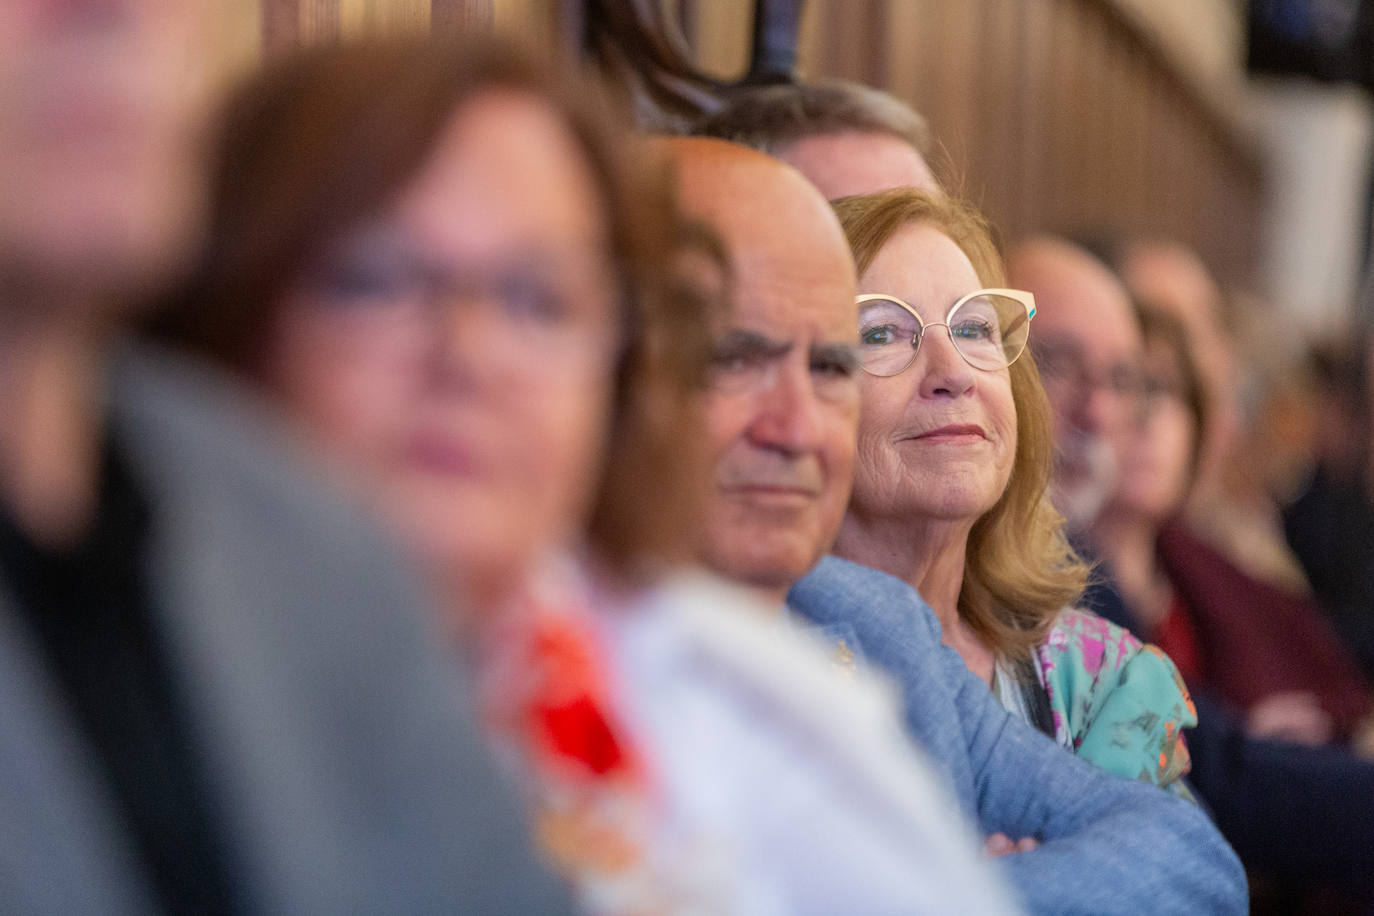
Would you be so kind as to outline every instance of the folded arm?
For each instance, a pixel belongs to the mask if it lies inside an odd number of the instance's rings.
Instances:
[[[1153,786],[1113,777],[1076,758],[1001,708],[985,683],[969,671],[956,652],[939,644],[938,622],[914,590],[892,577],[829,557],[788,596],[798,612],[820,623],[852,622],[867,657],[897,679],[903,693],[910,733],[945,770],[955,792],[987,834],[1002,833],[1014,839],[1036,837],[1041,845],[1033,851],[1002,857],[1001,863],[1031,910],[1061,913],[1244,912],[1248,904],[1244,872],[1233,851],[1200,810]]]

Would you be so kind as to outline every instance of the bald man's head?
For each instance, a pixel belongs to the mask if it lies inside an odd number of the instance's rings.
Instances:
[[[846,239],[827,201],[798,171],[767,155],[730,142],[707,138],[672,138],[658,141],[658,148],[670,158],[678,177],[678,187],[684,211],[710,225],[724,238],[742,282],[747,282],[750,275],[767,283],[802,270],[812,279],[832,287],[847,282],[853,290],[854,270]],[[783,270],[769,267],[776,262]]]
[[[723,141],[703,138],[673,138],[657,145],[675,164],[684,211],[714,228],[722,237],[734,268],[734,300],[715,330],[716,350],[706,408],[715,471],[703,560],[722,574],[778,596],[809,570],[830,545],[846,508],[851,480],[858,418],[857,321],[854,265],[838,221],[818,191],[791,167],[756,151]]]
[[[1020,244],[1007,259],[1009,284],[1035,293],[1037,305],[1036,324],[1031,335],[1031,346],[1053,408],[1057,457],[1053,487],[1055,505],[1080,530],[1090,524],[1113,489],[1116,464],[1133,421],[1139,386],[1142,339],[1131,302],[1121,282],[1103,263],[1081,248],[1058,238],[1039,237]]]

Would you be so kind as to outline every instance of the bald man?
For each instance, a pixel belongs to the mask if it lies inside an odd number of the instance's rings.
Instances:
[[[1128,292],[1114,274],[1091,254],[1064,240],[1041,236],[1017,246],[1007,258],[1009,284],[1034,292],[1040,305],[1031,337],[1031,348],[1054,412],[1056,459],[1052,488],[1054,505],[1064,514],[1072,531],[1082,533],[1093,521],[1113,490],[1118,457],[1126,442],[1135,402],[1142,390],[1140,359],[1143,343]]]
[[[716,347],[705,404],[713,472],[704,562],[733,580],[753,586],[777,606],[793,583],[813,567],[830,542],[846,509],[852,477],[859,404],[855,339],[855,270],[844,236],[830,208],[800,174],[771,158],[719,140],[673,140],[684,208],[719,232],[732,259],[734,304],[715,330]]]
[[[704,403],[715,474],[703,560],[717,572],[751,588],[781,612],[784,599],[793,615],[825,633],[840,654],[868,658],[899,680],[905,702],[907,732],[935,759],[968,815],[977,819],[985,834],[1042,841],[1039,849],[1005,856],[1000,863],[1032,910],[1057,912],[1240,911],[1245,907],[1244,878],[1233,855],[1200,812],[1153,787],[1117,780],[1065,753],[1048,739],[1006,714],[983,682],[967,670],[957,653],[942,647],[935,616],[914,591],[894,578],[832,558],[823,558],[843,517],[857,434],[858,389],[853,347],[857,335],[853,272],[840,231],[817,192],[787,165],[719,140],[671,140],[686,211],[715,225],[725,241],[735,272],[734,300],[716,330],[716,357]]]

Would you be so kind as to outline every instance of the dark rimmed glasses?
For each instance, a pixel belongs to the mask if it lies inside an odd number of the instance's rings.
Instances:
[[[1030,321],[1036,311],[1033,293],[1009,289],[983,289],[966,294],[952,305],[943,323],[924,323],[912,306],[897,297],[886,294],[866,294],[858,296],[860,337],[859,360],[864,371],[880,377],[896,376],[906,370],[915,360],[924,332],[930,328],[945,327],[956,351],[972,367],[986,371],[996,371],[1010,366],[1026,349]]]

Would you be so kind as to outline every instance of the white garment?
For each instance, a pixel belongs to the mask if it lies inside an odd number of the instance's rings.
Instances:
[[[1002,707],[1028,725],[1035,727],[1025,696],[1014,672],[1003,660],[997,660],[994,670],[993,691]]]
[[[664,851],[709,862],[714,901],[703,903],[703,912],[761,914],[1008,913],[1017,909],[935,771],[903,734],[895,690],[865,671],[838,674],[826,650],[783,613],[763,606],[751,596],[704,576],[689,576],[655,590],[638,606],[607,621],[627,720],[659,774],[669,825]]]

